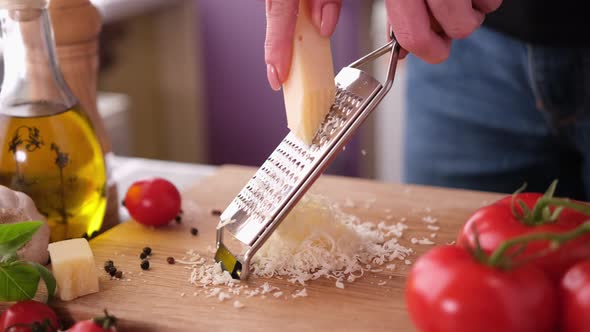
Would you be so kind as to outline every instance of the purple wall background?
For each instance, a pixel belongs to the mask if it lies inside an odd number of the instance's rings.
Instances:
[[[265,25],[264,0],[197,0],[203,44],[204,61],[207,114],[209,137],[209,162],[216,165],[228,163],[255,166],[260,166],[288,132],[282,94],[271,90],[267,83],[264,59],[264,48]],[[358,1],[344,1],[339,23],[332,40],[332,49],[336,72],[341,68],[360,56],[359,47],[360,36],[356,28],[360,23]],[[334,161],[326,173],[354,176],[359,176],[359,140],[354,138]]]

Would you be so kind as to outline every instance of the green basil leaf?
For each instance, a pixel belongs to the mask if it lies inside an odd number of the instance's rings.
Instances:
[[[4,224],[0,225],[0,255],[3,256],[15,252],[24,245],[29,242],[34,234],[43,224],[41,221],[28,221],[14,224]]]
[[[37,291],[40,278],[39,272],[32,266],[25,262],[18,261],[13,263],[0,265],[0,301],[19,301],[31,299],[34,297]]]
[[[29,262],[29,264],[35,268],[43,280],[46,286],[48,294],[47,302],[50,300],[55,293],[56,287],[56,281],[53,275],[48,269],[41,265],[37,263]]]

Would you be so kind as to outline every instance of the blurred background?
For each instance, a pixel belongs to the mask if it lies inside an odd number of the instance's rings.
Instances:
[[[101,49],[98,106],[112,139],[115,155],[214,165],[229,164],[259,166],[280,142],[287,132],[282,92],[273,92],[267,84],[263,48],[265,29],[264,0],[92,0],[102,13],[104,26],[101,35]],[[335,161],[327,173],[377,179],[390,182],[400,182],[404,66],[401,62],[394,87],[380,107]],[[386,42],[385,16],[383,0],[345,0],[336,32],[331,40],[335,71]],[[366,69],[383,80],[386,63],[385,58]]]

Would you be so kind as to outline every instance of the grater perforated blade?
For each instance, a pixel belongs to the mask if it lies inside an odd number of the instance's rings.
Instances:
[[[335,101],[310,146],[306,145],[291,133],[288,134],[224,211],[221,216],[217,231],[217,249],[215,260],[236,279],[248,279],[251,260],[253,256],[339,152],[391,88],[400,51],[400,47],[392,34],[390,42],[342,69],[335,77],[336,91]],[[362,65],[388,53],[390,54],[387,78],[383,85],[370,75],[358,68]],[[223,243],[224,228],[248,247],[241,260],[237,259]]]

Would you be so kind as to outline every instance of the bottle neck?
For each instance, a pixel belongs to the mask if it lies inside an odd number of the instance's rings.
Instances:
[[[0,113],[19,113],[10,115],[21,116],[39,116],[48,114],[26,114],[34,108],[38,113],[39,107],[28,107],[32,105],[46,104],[53,106],[45,109],[63,109],[72,107],[77,101],[66,84],[57,62],[53,40],[52,30],[48,13],[45,8],[27,8],[23,9],[0,9],[0,18],[4,72],[3,82],[0,91]]]

